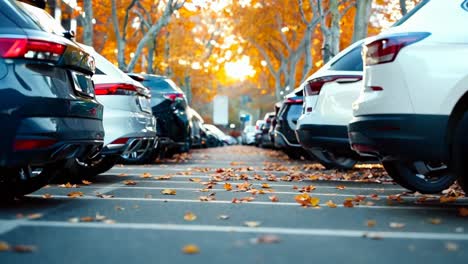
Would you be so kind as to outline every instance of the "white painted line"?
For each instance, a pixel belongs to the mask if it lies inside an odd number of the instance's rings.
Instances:
[[[336,181],[334,186],[325,186],[319,184],[327,184],[332,185],[331,181],[310,181],[294,182],[290,182],[290,184],[280,184],[264,180],[265,181],[260,181],[252,179],[248,181],[254,184],[259,182],[264,183],[268,183],[272,187],[288,187],[292,188],[292,186],[297,185],[298,187],[312,185],[316,186],[318,188],[332,189],[336,189],[336,186],[346,184],[352,181],[344,181],[342,182]],[[201,184],[194,182],[188,180],[191,178],[209,179],[211,177],[209,176],[189,175],[173,175],[172,178],[178,178],[187,179],[187,181],[160,180],[137,180],[137,182],[148,183],[161,183],[168,182],[166,183],[185,184]],[[384,185],[376,183],[362,183],[365,184],[376,184],[376,187],[346,187],[347,190],[373,190],[379,193],[381,190],[388,191],[406,191],[406,189],[400,188],[389,188],[385,186],[393,186],[391,185]],[[121,178],[125,180],[125,177],[137,177],[141,179],[141,174],[126,174],[129,175]],[[245,182],[242,180],[238,180],[234,181],[225,181],[232,184],[241,183]],[[107,174],[102,174],[102,176],[116,176],[116,175],[105,173]]]
[[[22,222],[24,222],[24,220],[20,220],[14,219],[16,220],[0,220],[0,235],[2,235],[9,232],[14,229],[21,225]]]
[[[387,231],[377,232],[370,232],[367,230],[328,229],[287,228],[275,227],[258,227],[254,228],[239,226],[196,225],[166,224],[126,223],[105,224],[103,223],[74,223],[55,221],[40,221],[36,220],[22,223],[21,226],[44,227],[79,228],[117,229],[144,230],[182,231],[207,232],[232,233],[267,234],[289,235],[312,236],[343,237],[359,238],[366,237],[372,237],[400,239],[442,240],[457,241],[468,241],[468,234],[441,233],[427,232],[391,232]],[[0,221],[0,224],[5,224],[9,221]]]
[[[109,171],[107,171],[111,173],[114,171],[118,170],[117,174],[118,173],[124,173],[130,170],[140,170],[146,172],[155,171],[153,170],[175,171],[190,171],[194,173],[203,173],[201,172],[197,172],[193,170],[189,170],[185,168],[179,168],[182,166],[174,167],[160,167],[157,165],[149,167],[123,167],[115,166]],[[286,171],[273,171],[259,170],[255,170],[253,171],[249,171],[243,172],[237,171],[234,173],[271,173],[276,174],[274,173],[287,174],[291,172]],[[212,170],[208,172],[205,172],[211,174],[217,172],[215,172],[217,168],[211,168]],[[200,166],[197,167],[201,168],[205,168],[206,167]],[[194,166],[190,166],[189,168],[195,168]],[[238,167],[241,168],[243,167]]]
[[[145,198],[123,197],[105,198],[101,198],[94,196],[85,195],[79,198],[70,198],[65,195],[53,195],[53,198],[58,199],[90,200],[125,201],[152,202],[161,202],[168,203],[172,202],[181,203],[194,203],[217,204],[226,204],[239,205],[237,204],[233,204],[232,201],[222,200],[216,200],[205,202],[199,200],[185,199],[180,199],[170,198],[166,199],[160,198]],[[375,206],[362,205],[358,205],[353,208],[348,208],[351,210],[355,210],[360,208],[367,209],[378,209],[401,210],[417,210],[432,211],[430,210],[441,211],[454,210],[454,208],[446,207],[407,206],[396,206],[398,205],[385,206],[373,205]],[[239,206],[252,205],[284,206],[290,206],[301,207],[298,203],[261,201],[244,202]],[[37,195],[34,194],[30,195],[26,195],[29,197],[42,198],[42,195]],[[325,204],[318,204],[322,208],[328,209],[328,206]],[[337,203],[337,207],[342,208],[340,207],[346,208],[342,205]],[[239,195],[239,199],[243,197],[242,195]],[[317,208],[311,208],[314,209],[319,209]]]

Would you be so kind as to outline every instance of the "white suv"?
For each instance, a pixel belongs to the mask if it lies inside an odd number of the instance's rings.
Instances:
[[[347,126],[352,117],[352,102],[357,99],[362,85],[362,68],[363,66],[361,52],[363,41],[358,41],[342,51],[315,73],[306,80],[301,86],[304,90],[304,95],[303,112],[297,122],[296,135],[303,148],[316,157],[317,160],[328,169],[350,169],[355,165],[356,159],[360,157],[350,149],[348,135]]]
[[[462,124],[466,124],[468,107],[468,30],[462,28],[468,24],[468,0],[451,1],[433,0],[422,2],[395,26],[389,30],[367,41],[363,49],[364,69],[364,84],[360,96],[353,106],[355,117],[349,125],[350,140],[353,149],[362,154],[371,154],[380,157],[386,170],[393,179],[408,189],[426,193],[437,193],[450,186],[457,178],[453,171],[454,152],[463,153],[455,142],[457,138],[457,128]],[[461,180],[466,191],[466,174]]]

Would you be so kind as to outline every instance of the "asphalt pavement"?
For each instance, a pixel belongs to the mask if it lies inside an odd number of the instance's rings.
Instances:
[[[150,165],[135,166],[119,165],[90,182],[76,184],[52,184],[20,200],[0,205],[0,263],[264,263],[468,263],[468,216],[463,216],[468,210],[468,198],[459,197],[456,188],[443,196],[428,196],[410,193],[392,182],[378,165],[366,164],[351,172],[326,171],[308,161],[290,161],[278,152],[250,147],[235,146],[213,149],[195,150],[190,154]]]

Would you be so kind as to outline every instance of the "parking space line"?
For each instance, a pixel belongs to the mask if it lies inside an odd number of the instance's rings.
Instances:
[[[214,200],[209,202],[191,199],[182,199],[170,198],[166,199],[160,198],[144,198],[124,197],[102,198],[94,196],[85,195],[85,196],[78,198],[72,198],[78,200],[87,200],[128,201],[151,202],[160,202],[167,203],[171,202],[180,203],[193,203],[216,204],[229,204],[236,205],[232,201],[224,200]],[[393,205],[387,206],[371,205],[373,206],[365,205],[357,205],[352,209],[377,209],[400,210],[422,210],[427,211],[434,210],[441,211],[454,210],[454,208],[448,207],[438,207],[416,206],[403,206]],[[244,205],[256,205],[279,206],[291,206],[300,207],[299,203],[288,202],[254,201],[242,203]],[[73,199],[65,195],[54,195],[53,197],[56,199]],[[316,208],[311,209],[329,208],[326,204],[322,203]],[[42,195],[36,195],[28,195],[28,197],[42,198]],[[345,207],[342,205],[337,203],[337,207]]]
[[[171,224],[121,223],[110,224],[98,223],[74,223],[55,221],[35,221],[21,222],[21,226],[44,227],[80,228],[115,229],[148,230],[177,231],[211,232],[226,233],[272,234],[285,235],[315,236],[336,237],[364,238],[362,237],[379,238],[434,240],[463,241],[468,241],[468,234],[443,233],[425,232],[392,232],[388,231],[372,232],[365,230],[331,229],[319,229],[268,227],[258,227],[254,228],[239,226],[192,225]],[[7,221],[0,221],[0,225],[4,225]]]
[[[291,182],[291,184],[279,184],[274,182],[253,180],[252,179],[248,181],[253,184],[260,183],[267,183],[271,187],[291,187],[291,188],[295,185],[299,185],[303,182],[303,186],[314,185],[318,188],[332,189],[336,189],[336,186],[348,183],[348,181],[336,182],[335,186],[320,185],[325,183],[331,185],[329,181],[311,181]],[[172,178],[178,178],[187,179],[187,181],[161,180],[162,181],[154,180],[137,180],[137,182],[146,183],[164,183],[187,184],[200,184],[200,183],[189,181],[189,178],[194,178],[209,179],[211,176],[204,176],[192,175],[188,176],[184,175],[173,175]],[[346,186],[346,190],[373,190],[377,192],[382,191],[406,191],[406,189],[400,188],[391,188],[383,187],[387,185],[378,185],[379,187],[350,187]],[[228,182],[233,184],[238,183],[242,183],[245,181],[239,180],[234,181],[223,181],[219,183]],[[129,176],[141,176],[141,174],[126,174]],[[101,176],[114,176],[116,175],[110,174],[104,174]],[[372,184],[379,184],[377,183],[369,183]],[[362,184],[367,184],[366,182]]]
[[[117,173],[119,173],[124,172],[130,170],[139,170],[147,172],[151,170],[155,170],[176,171],[189,171],[193,173],[210,173],[214,174],[216,170],[216,168],[212,168],[212,171],[204,172],[199,172],[192,170],[187,170],[193,167],[184,168],[168,167],[160,167],[154,166],[156,167],[116,167],[112,168],[109,172],[112,172],[116,170],[122,170]],[[276,171],[258,170],[255,170],[251,171],[236,171],[236,173],[274,173],[287,174],[293,172],[299,172],[297,171]],[[238,167],[241,168],[243,167]]]

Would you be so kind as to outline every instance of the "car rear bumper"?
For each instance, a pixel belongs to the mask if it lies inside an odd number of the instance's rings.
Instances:
[[[325,125],[300,124],[296,131],[297,137],[300,143],[304,148],[311,149],[315,148],[328,150],[340,153],[348,153],[352,152],[349,146],[349,142],[347,130],[347,126]]]
[[[297,143],[290,142],[285,135],[281,132],[277,130],[275,130],[274,133],[274,143],[275,147],[279,148],[288,147],[301,147],[301,145]]]
[[[4,115],[0,117],[0,121],[10,122],[12,130],[5,130],[0,131],[2,141],[0,151],[0,167],[17,167],[29,164],[34,165],[41,165],[72,158],[82,158],[97,154],[101,150],[103,143],[103,132],[102,121],[98,119],[80,118],[33,117],[20,119],[13,119]],[[23,147],[20,149],[15,149],[14,145],[20,142],[29,142],[38,140],[51,142],[45,146],[33,147]]]
[[[446,141],[449,116],[441,115],[395,114],[390,115],[368,115],[355,117],[350,123],[348,127],[350,142],[353,150],[362,155],[372,155],[387,159],[417,160],[432,161],[447,161],[449,156]]]

